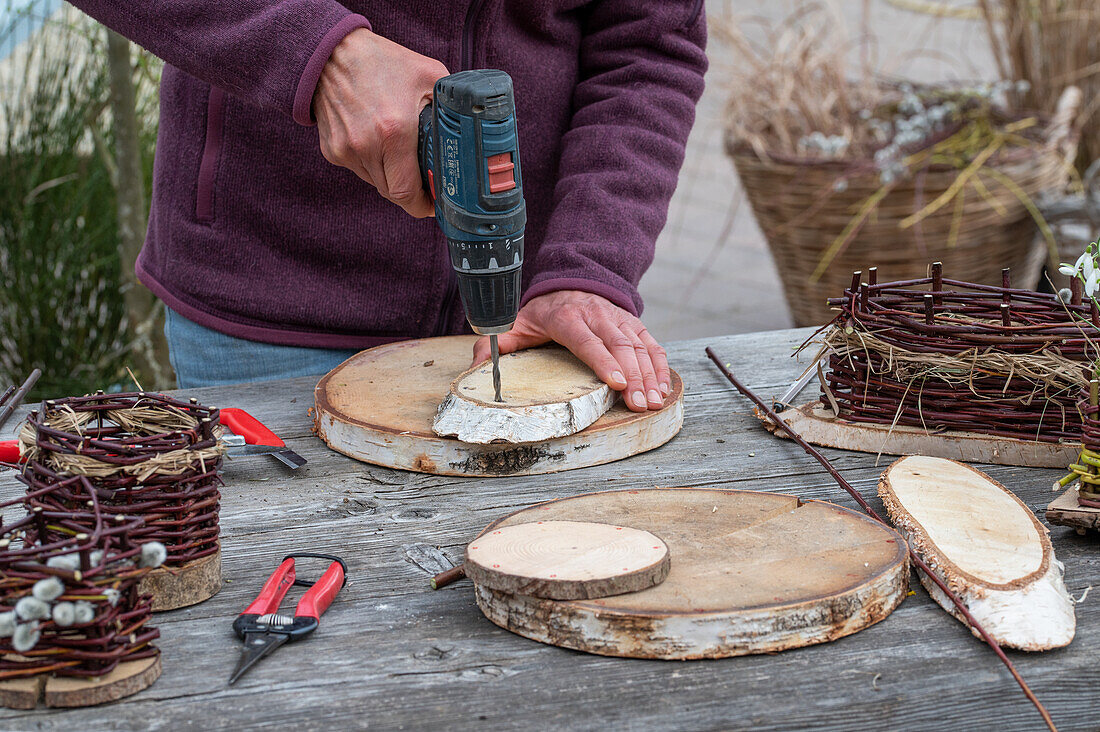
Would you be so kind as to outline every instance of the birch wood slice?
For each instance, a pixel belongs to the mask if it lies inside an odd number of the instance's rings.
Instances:
[[[560,347],[546,347],[505,354],[500,357],[502,402],[495,401],[491,361],[472,367],[453,381],[439,408],[433,423],[433,429],[438,435],[457,437],[460,441],[481,444],[538,442],[575,433],[589,426],[610,409],[617,396],[592,370],[569,351]]]
[[[893,426],[869,423],[849,422],[834,418],[833,413],[817,401],[782,411],[778,415],[811,444],[855,451],[893,455],[925,455],[968,462],[1035,467],[1063,468],[1075,461],[1081,449],[1081,443],[1051,443],[1002,437],[963,431],[947,431],[932,433],[920,428],[901,425]],[[786,438],[786,433],[762,416],[764,427],[778,436]]]
[[[1088,530],[1100,530],[1100,509],[1087,506],[1081,506],[1078,502],[1078,491],[1076,486],[1072,486],[1047,506],[1045,515],[1048,523],[1073,527],[1083,534]]]
[[[151,686],[161,674],[160,655],[154,657],[121,663],[110,673],[102,677],[90,679],[44,675],[0,681],[0,705],[14,709],[33,709],[40,705],[48,707],[87,707],[114,701],[131,695]]]
[[[542,642],[602,655],[660,659],[714,658],[771,652],[834,640],[882,620],[901,602],[907,592],[908,554],[900,534],[858,513],[834,505],[766,492],[708,489],[667,488],[593,493],[541,504],[511,514],[489,526],[478,540],[500,529],[534,521],[593,521],[643,529],[663,538],[673,559],[665,582],[641,591],[597,599],[553,600],[504,592],[475,583],[475,598],[486,618],[515,633]]]
[[[895,461],[884,473],[879,482],[879,494],[892,520],[908,539],[914,551],[925,560],[933,571],[959,596],[969,611],[1000,644],[1030,652],[1068,645],[1075,634],[1074,606],[1062,580],[1063,566],[1055,558],[1047,530],[1014,494],[985,474],[959,462],[932,457],[912,456]],[[955,605],[923,574],[920,580],[938,604],[965,623]]]
[[[466,548],[465,575],[477,584],[504,592],[558,600],[589,599],[640,591],[658,584],[666,578],[670,567],[669,549],[662,540],[648,531],[610,524],[570,521],[536,521],[497,528],[485,533]]]
[[[677,434],[683,424],[683,385],[677,373],[672,373],[672,390],[662,410],[634,414],[620,402],[585,429],[574,434],[536,443],[483,445],[437,435],[432,428],[434,417],[454,378],[469,368],[475,336],[453,336],[400,342],[369,349],[354,356],[321,379],[315,390],[314,432],[331,448],[356,459],[387,467],[441,475],[480,476],[526,475],[555,472],[611,462],[659,447]]]
[[[138,583],[138,595],[148,594],[152,596],[152,612],[161,612],[180,608],[200,603],[211,597],[219,591],[222,585],[220,550],[214,554],[194,560],[178,567],[161,567],[153,570]]]

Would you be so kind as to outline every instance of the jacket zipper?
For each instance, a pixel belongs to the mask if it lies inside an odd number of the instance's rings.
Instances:
[[[462,50],[461,61],[461,70],[467,70],[471,68],[474,61],[475,26],[484,4],[484,0],[472,0],[467,12],[463,28]]]
[[[211,85],[208,99],[205,138],[197,179],[195,215],[198,222],[211,223],[214,219],[214,184],[223,140],[225,112],[225,91]]]
[[[467,70],[472,67],[474,55],[474,46],[476,35],[476,24],[485,0],[472,0],[465,17],[462,36],[461,61],[461,70]],[[440,316],[435,329],[435,336],[445,335],[449,329],[451,314],[457,294],[457,283],[454,276],[450,270],[450,259],[448,255],[445,259],[447,270],[447,289],[442,304]]]

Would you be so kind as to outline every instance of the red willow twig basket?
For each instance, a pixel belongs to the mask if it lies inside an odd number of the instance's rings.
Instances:
[[[34,708],[42,688],[25,685],[9,688],[10,680],[43,677],[47,696],[52,688],[46,676],[104,680],[86,689],[71,683],[56,695],[52,705],[63,706],[97,703],[145,688],[160,675],[159,652],[151,643],[160,633],[148,625],[152,613],[151,598],[139,590],[140,581],[164,558],[164,548],[155,542],[141,543],[142,519],[118,515],[106,516],[92,484],[84,476],[74,476],[0,504],[2,510],[18,504],[27,510],[20,518],[0,523],[0,698],[7,707]],[[59,490],[79,494],[84,499],[80,511],[53,509],[50,494]],[[116,678],[127,682],[116,689]]]
[[[843,420],[912,426],[934,431],[949,429],[1044,442],[1081,441],[1082,417],[1077,405],[1081,389],[1087,386],[1100,338],[1100,315],[1095,304],[1083,305],[1078,281],[1071,303],[1062,303],[1056,296],[1011,288],[1007,269],[1000,287],[944,279],[938,262],[927,278],[877,284],[872,270],[866,283],[857,271],[843,297],[830,299],[830,305],[841,309],[824,339],[830,350],[822,400]]]
[[[88,480],[105,512],[143,520],[133,539],[139,542],[160,541],[167,549],[166,569],[150,575],[145,588],[154,593],[154,609],[160,611],[200,602],[217,592],[221,584],[219,535],[220,467],[225,448],[219,441],[218,410],[154,393],[99,394],[46,401],[30,415],[19,436],[26,466],[20,477],[31,492],[55,486],[55,490],[41,493],[41,506],[51,511],[71,511],[83,508],[87,496],[67,479],[75,474]]]

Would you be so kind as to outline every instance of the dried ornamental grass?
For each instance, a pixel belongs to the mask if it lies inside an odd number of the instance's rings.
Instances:
[[[206,408],[192,400],[185,402],[154,393],[101,394],[47,401],[30,415],[19,436],[27,465],[19,477],[31,491],[61,485],[42,499],[52,510],[73,510],[83,505],[83,493],[67,480],[73,475],[88,478],[106,510],[144,521],[134,535],[139,542],[156,541],[166,546],[169,566],[179,566],[219,551],[219,469],[224,448],[218,437],[218,410]]]
[[[969,88],[921,87],[909,84],[886,85],[876,81],[868,68],[850,69],[850,49],[841,21],[819,6],[808,6],[768,33],[763,44],[751,43],[736,25],[724,29],[740,64],[731,71],[726,144],[777,265],[796,324],[819,324],[831,318],[825,300],[845,286],[849,272],[877,264],[886,279],[912,279],[923,275],[928,260],[936,258],[976,283],[996,284],[1007,264],[1027,286],[1033,285],[1043,262],[1030,233],[1038,221],[1050,246],[1054,244],[1034,201],[1043,193],[1062,187],[1074,147],[1072,122],[1081,96],[1069,94],[1061,111],[1049,125],[1036,115],[1010,111],[1007,102],[1028,90],[1027,83],[1004,82]]]
[[[108,674],[121,663],[155,656],[160,652],[151,644],[160,633],[148,625],[151,615],[151,597],[138,594],[138,582],[164,560],[164,547],[155,542],[139,543],[142,519],[106,515],[97,498],[97,490],[85,476],[74,476],[0,505],[0,510],[18,505],[25,510],[21,518],[0,522],[0,680],[50,673],[60,676],[92,678]],[[82,511],[56,511],[48,495],[59,490],[73,491],[84,498]]]

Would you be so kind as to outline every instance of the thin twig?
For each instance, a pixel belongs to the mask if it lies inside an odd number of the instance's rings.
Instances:
[[[706,347],[705,352],[731,384],[754,404],[808,454],[815,459],[860,506],[869,516],[886,526],[891,525],[872,508],[862,496],[839,472],[827,458],[787,425],[785,421],[768,405],[747,387],[742,384],[724,364],[711,347]],[[1056,728],[1048,712],[1015,668],[997,642],[973,616],[961,600],[941,578],[937,576],[911,547],[908,547],[910,560],[948,597],[973,629],[977,631],[1007,668],[1026,696],[1037,709],[1049,729],[1056,732]]]

